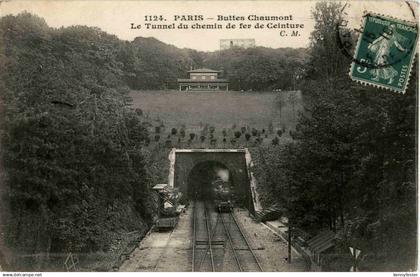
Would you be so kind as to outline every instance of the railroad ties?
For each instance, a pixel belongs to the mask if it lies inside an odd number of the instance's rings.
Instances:
[[[263,271],[258,259],[245,234],[240,224],[235,217],[233,213],[218,213],[213,203],[200,201],[195,201],[193,204],[192,229],[192,271],[203,271],[207,272],[222,271],[242,271],[249,272]]]

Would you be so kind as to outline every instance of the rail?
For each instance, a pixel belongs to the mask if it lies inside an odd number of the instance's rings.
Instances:
[[[195,260],[196,236],[196,202],[194,202],[193,205],[193,237],[192,244],[193,242],[192,249],[192,272],[196,271],[195,270]]]
[[[260,271],[263,272],[263,269],[255,253],[250,245],[250,244],[243,231],[240,225],[237,221],[233,213],[229,213],[234,222],[238,229],[247,246],[247,247],[252,255]]]
[[[208,245],[210,257],[212,269],[213,273],[215,271],[214,260],[212,249],[212,238],[210,230],[210,224],[208,211],[206,205],[204,209],[205,214],[206,224],[208,239]]]
[[[207,253],[209,253],[211,265],[211,268],[213,272],[215,271],[214,256],[213,257],[212,240],[214,235],[211,231],[211,224],[209,218],[209,216],[206,205],[204,207],[204,214],[207,239],[207,247],[202,255],[197,267],[196,266],[196,261],[199,255],[197,255],[197,211],[196,213],[197,207],[197,201],[195,201],[193,207],[193,234],[192,257],[192,272],[199,271],[203,263],[207,256]]]
[[[242,266],[240,262],[236,251],[237,251],[234,246],[233,243],[230,233],[227,227],[222,215],[219,212],[221,220],[225,231],[225,233],[228,239],[228,241],[231,247],[234,257],[235,260],[237,264],[240,271],[241,273],[243,270]]]

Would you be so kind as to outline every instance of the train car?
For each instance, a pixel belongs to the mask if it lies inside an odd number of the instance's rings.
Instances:
[[[220,179],[218,179],[212,183],[213,190],[214,194],[214,200],[217,212],[231,212],[233,208],[232,197],[232,190],[230,185],[231,184]]]
[[[155,226],[155,228],[159,231],[169,230],[175,228],[178,222],[179,217],[171,217],[167,218],[160,218],[156,221]]]

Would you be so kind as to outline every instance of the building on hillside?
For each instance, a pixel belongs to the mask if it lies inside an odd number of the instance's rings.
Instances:
[[[255,39],[220,39],[220,50],[224,50],[236,47],[245,49],[247,48],[251,48],[255,47]]]
[[[227,79],[223,79],[219,78],[221,71],[204,68],[199,68],[201,69],[196,69],[188,71],[190,78],[188,79],[178,79],[179,91],[187,91],[191,90],[200,91],[211,91],[224,90],[228,91],[228,87],[229,83]]]

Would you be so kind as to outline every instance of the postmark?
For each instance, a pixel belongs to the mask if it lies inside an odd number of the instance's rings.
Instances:
[[[418,37],[418,29],[416,24],[394,18],[372,13],[365,13],[363,23],[354,54],[350,70],[350,78],[355,81],[362,83],[392,90],[397,92],[404,93],[407,87],[413,62],[415,56]]]

